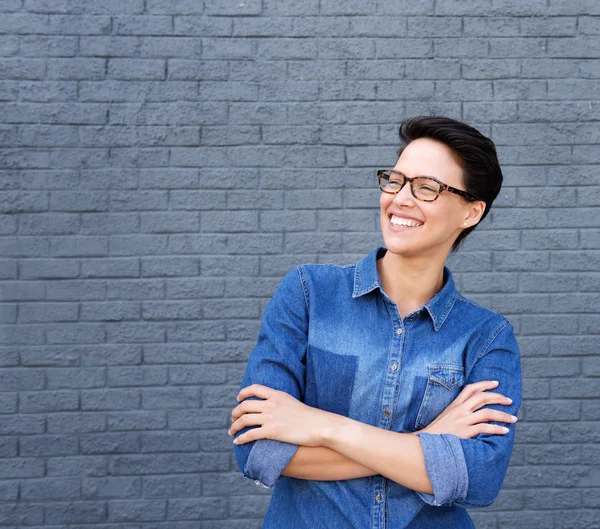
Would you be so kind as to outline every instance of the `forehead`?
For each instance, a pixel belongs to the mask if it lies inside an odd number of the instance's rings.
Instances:
[[[433,176],[450,185],[460,185],[462,182],[462,169],[455,160],[450,149],[444,144],[429,138],[420,138],[408,144],[399,158],[394,168],[404,173],[409,177],[425,175],[426,176]]]

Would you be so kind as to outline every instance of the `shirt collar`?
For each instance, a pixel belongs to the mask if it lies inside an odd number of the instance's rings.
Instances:
[[[383,293],[383,289],[376,264],[376,260],[381,257],[388,251],[384,246],[378,246],[362,259],[357,262],[355,268],[353,298],[361,296],[377,288]],[[434,328],[437,332],[443,324],[455,303],[457,291],[455,285],[450,269],[444,265],[444,286],[431,300],[424,305],[433,321]]]

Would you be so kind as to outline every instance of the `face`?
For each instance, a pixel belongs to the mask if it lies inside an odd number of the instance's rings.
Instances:
[[[413,256],[431,257],[442,254],[446,258],[453,243],[462,230],[475,225],[483,213],[485,205],[482,201],[472,202],[450,192],[444,190],[434,202],[419,201],[412,196],[408,181],[397,195],[381,192],[380,200],[381,226],[385,246],[389,251],[408,257]],[[406,146],[394,168],[410,177],[421,176],[431,176],[452,187],[465,190],[462,178],[462,170],[452,157],[450,149],[443,144],[429,138],[419,138]],[[391,216],[410,221],[418,226],[393,226]]]

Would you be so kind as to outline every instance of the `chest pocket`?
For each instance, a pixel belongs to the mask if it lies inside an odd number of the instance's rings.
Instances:
[[[358,356],[338,354],[313,346],[309,344],[307,354],[305,404],[327,411],[348,417],[352,393],[358,366]]]
[[[429,373],[426,387],[416,420],[415,427],[418,431],[431,423],[458,395],[465,383],[464,368],[458,365],[430,365],[428,368]]]

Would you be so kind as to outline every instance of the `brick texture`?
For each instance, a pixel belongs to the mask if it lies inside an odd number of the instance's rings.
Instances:
[[[159,529],[259,529],[270,494],[239,475],[226,429],[245,362],[256,340],[261,314],[283,275],[298,262],[352,263],[381,242],[375,169],[394,163],[399,120],[416,114],[439,113],[469,122],[496,141],[506,184],[492,212],[450,262],[461,291],[507,316],[515,326],[522,351],[525,399],[517,429],[517,443],[503,490],[494,506],[471,512],[479,529],[597,528],[600,503],[600,4],[594,0],[425,0],[421,1],[291,0],[2,0],[0,14],[0,527]]]

